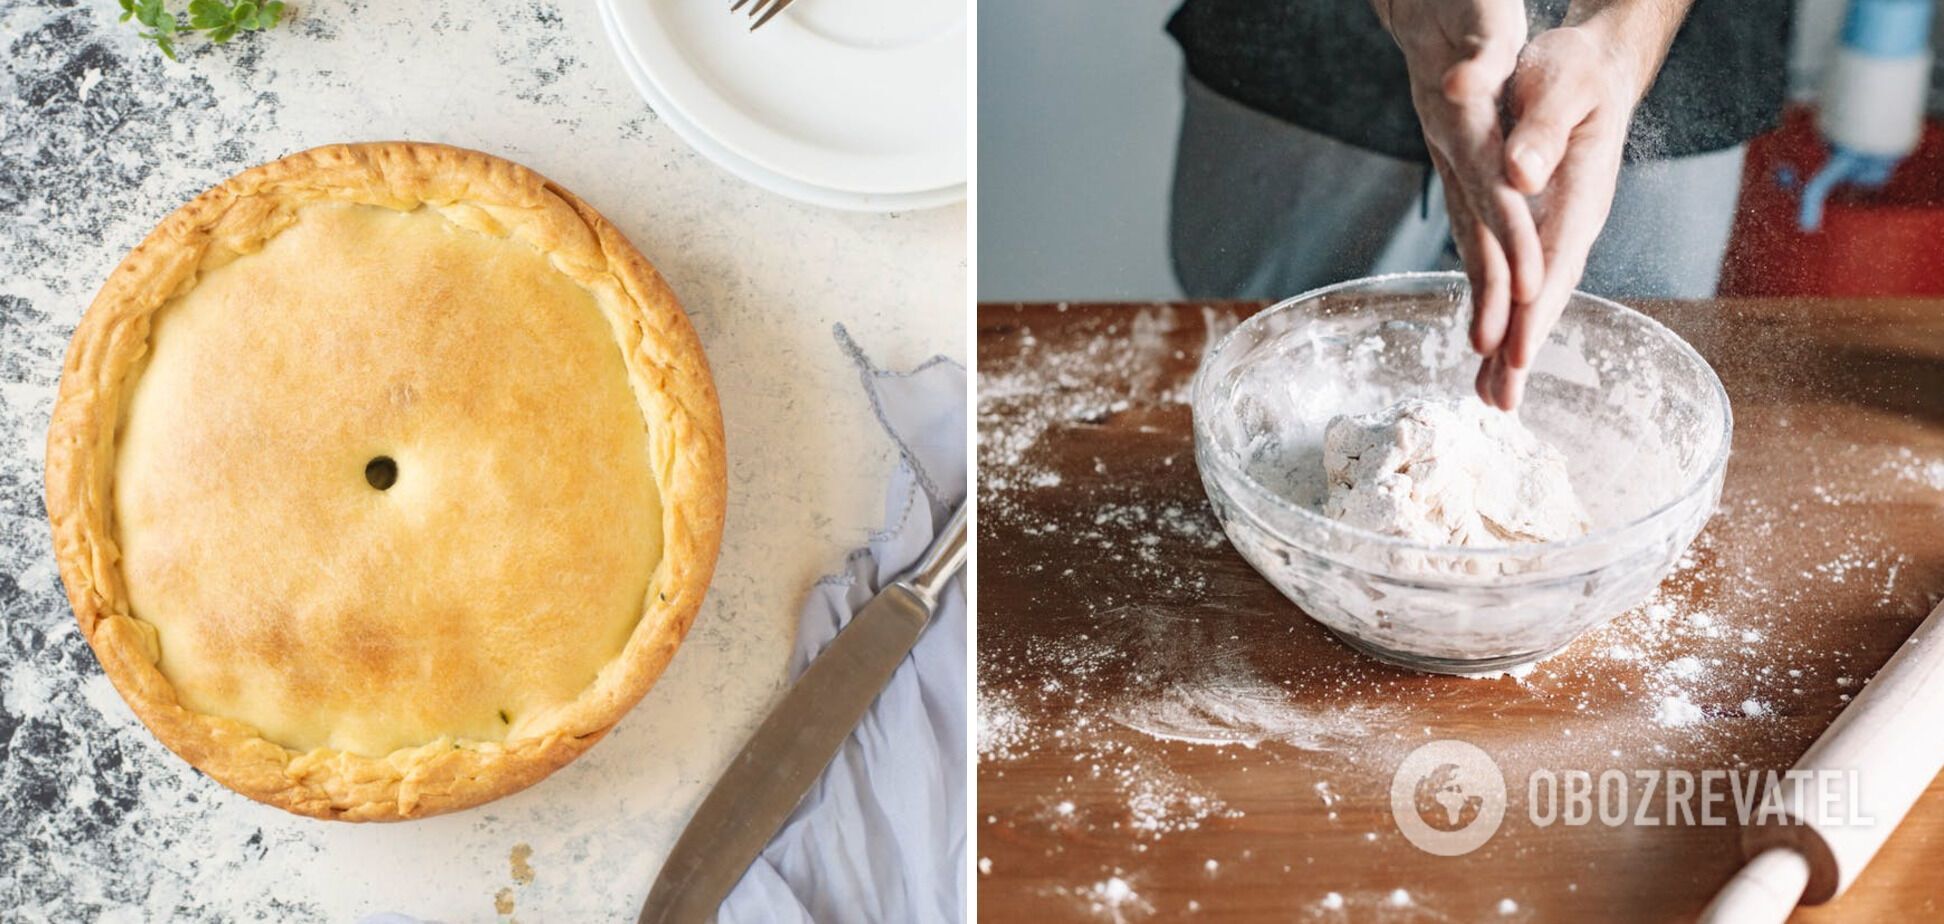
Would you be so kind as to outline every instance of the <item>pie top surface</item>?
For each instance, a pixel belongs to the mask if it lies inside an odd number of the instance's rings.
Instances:
[[[473,151],[404,143],[320,148],[244,173],[177,211],[115,271],[76,332],[49,441],[49,506],[64,580],[83,627],[115,685],[164,742],[217,779],[253,797],[319,817],[392,819],[462,808],[526,786],[585,750],[649,687],[692,620],[714,565],[724,497],[720,418],[705,362],[686,318],[655,272],[599,214],[526,169]]]
[[[165,310],[120,424],[112,509],[130,604],[162,637],[160,668],[189,709],[253,724],[268,740],[296,749],[327,747],[373,758],[440,737],[503,741],[512,722],[574,700],[621,649],[637,620],[659,552],[656,489],[647,463],[646,428],[613,335],[591,297],[527,246],[462,230],[431,210],[400,213],[365,204],[313,204],[260,251],[213,270]],[[392,459],[392,484],[378,489],[366,469]]]

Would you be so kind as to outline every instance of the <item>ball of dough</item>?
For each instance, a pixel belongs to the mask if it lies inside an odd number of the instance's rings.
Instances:
[[[1329,486],[1323,513],[1350,525],[1428,545],[1487,547],[1563,540],[1585,534],[1591,523],[1571,486],[1564,454],[1532,434],[1515,416],[1494,410],[1474,400],[1406,399],[1374,414],[1336,417],[1326,426],[1323,457]]]

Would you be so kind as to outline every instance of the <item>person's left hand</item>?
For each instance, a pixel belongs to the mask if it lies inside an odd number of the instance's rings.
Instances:
[[[1597,18],[1582,25],[1552,29],[1532,38],[1522,51],[1508,89],[1508,104],[1514,123],[1504,148],[1506,176],[1517,191],[1530,197],[1543,255],[1544,275],[1536,298],[1512,305],[1502,337],[1489,336],[1501,346],[1484,358],[1475,387],[1484,402],[1510,411],[1518,405],[1529,369],[1584,271],[1589,252],[1609,213],[1633,106],[1644,92],[1652,69],[1657,68],[1660,47],[1643,67],[1636,45]]]

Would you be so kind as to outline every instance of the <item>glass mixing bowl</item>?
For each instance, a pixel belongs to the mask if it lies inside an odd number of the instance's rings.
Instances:
[[[1519,415],[1528,428],[1566,454],[1572,482],[1593,523],[1588,534],[1566,541],[1487,548],[1424,545],[1342,524],[1323,515],[1322,429],[1335,415],[1370,413],[1406,397],[1470,397],[1478,360],[1468,343],[1469,290],[1462,273],[1426,273],[1374,277],[1321,288],[1278,304],[1244,321],[1208,351],[1191,387],[1196,456],[1204,487],[1233,546],[1300,609],[1350,644],[1386,661],[1432,672],[1471,673],[1505,669],[1545,657],[1652,594],[1717,507],[1731,439],[1732,416],[1726,393],[1712,369],[1691,347],[1655,320],[1611,301],[1576,292],[1536,360]]]

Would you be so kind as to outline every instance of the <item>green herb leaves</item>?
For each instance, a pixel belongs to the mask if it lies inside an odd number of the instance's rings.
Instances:
[[[155,43],[166,56],[175,61],[175,41],[179,35],[201,32],[213,43],[225,44],[239,32],[258,31],[274,26],[280,21],[286,5],[280,0],[263,3],[245,0],[229,3],[222,0],[191,0],[187,20],[165,8],[165,0],[118,0],[122,11],[120,22],[134,20],[142,27],[141,38]]]
[[[132,17],[146,30],[141,33],[142,38],[155,42],[169,58],[175,59],[173,40],[178,30],[178,23],[174,14],[163,9],[161,0],[120,0],[123,12],[119,20],[126,22]]]
[[[218,0],[192,0],[189,7],[191,26],[196,29],[205,30],[210,40],[217,44],[225,43],[239,31],[257,31],[276,24],[282,13],[284,6],[282,2],[274,2],[261,6],[250,0],[240,0],[232,7]]]

